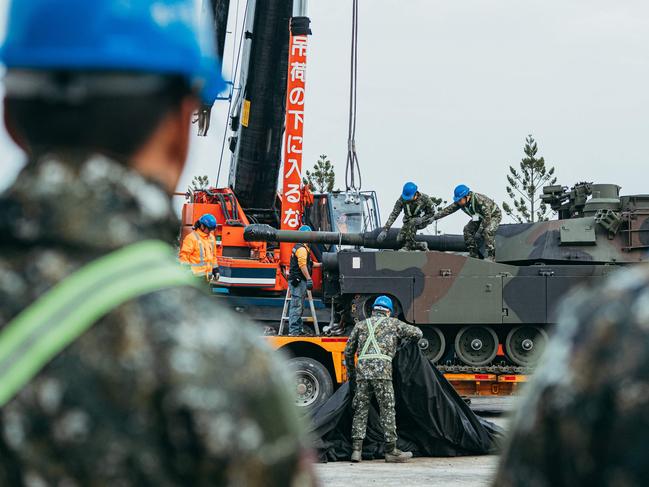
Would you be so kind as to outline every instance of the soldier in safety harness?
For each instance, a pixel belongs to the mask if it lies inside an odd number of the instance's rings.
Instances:
[[[472,219],[464,228],[463,234],[470,257],[480,257],[478,241],[478,235],[482,233],[487,254],[486,258],[490,261],[495,261],[495,235],[501,220],[501,212],[498,206],[493,200],[482,194],[473,192],[466,185],[458,185],[454,191],[454,203],[441,210],[425,222],[426,225],[461,210]]]
[[[352,428],[353,450],[351,460],[358,463],[361,459],[363,442],[365,435],[371,397],[375,394],[380,410],[380,420],[385,434],[385,461],[399,463],[408,461],[412,456],[411,452],[402,452],[396,446],[397,436],[395,414],[395,402],[392,378],[392,362],[400,340],[419,340],[422,336],[422,330],[389,316],[394,312],[392,300],[386,296],[378,296],[373,305],[373,313],[371,317],[356,324],[349,338],[344,352],[345,362],[350,382],[355,389],[353,401],[354,413]],[[355,365],[355,356],[358,350],[358,366]]]
[[[210,104],[223,85],[213,48],[198,42],[215,39],[211,31],[199,36],[197,3],[192,0],[14,0],[9,13],[7,35],[0,61],[6,66],[5,121],[10,135],[26,152],[29,160],[13,185],[0,198],[0,486],[154,485],[159,486],[216,485],[284,486],[309,484],[312,478],[296,413],[279,360],[257,338],[253,326],[230,314],[199,289],[195,278],[178,264],[171,245],[180,227],[170,202],[187,157],[191,119],[201,100]]]
[[[193,227],[193,231],[187,235],[184,239],[179,252],[179,259],[181,263],[189,265],[195,276],[206,276],[208,279],[212,274],[217,264],[216,259],[217,246],[213,232],[217,226],[216,218],[210,214],[204,214],[195,223]]]
[[[398,243],[406,250],[417,250],[424,251],[428,250],[426,242],[419,242],[415,241],[416,231],[426,227],[423,221],[433,216],[436,207],[430,197],[423,193],[419,192],[416,184],[412,182],[408,182],[403,186],[402,194],[395,204],[392,212],[377,239],[380,242],[384,241],[387,236],[389,230],[402,211],[404,212],[403,225],[397,237]]]

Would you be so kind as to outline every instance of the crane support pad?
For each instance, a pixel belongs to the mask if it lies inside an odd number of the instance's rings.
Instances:
[[[399,350],[393,361],[393,372],[398,440],[397,447],[403,451],[412,451],[415,456],[428,456],[437,457],[490,454],[497,452],[497,446],[504,434],[502,428],[477,416],[468,406],[444,377],[423,355],[416,344],[409,344]],[[320,461],[348,461],[352,451],[351,428],[353,413],[349,383],[345,383],[327,402],[313,412],[311,429]],[[383,459],[384,436],[379,419],[378,405],[373,397],[369,413],[366,437],[363,444],[363,459]]]

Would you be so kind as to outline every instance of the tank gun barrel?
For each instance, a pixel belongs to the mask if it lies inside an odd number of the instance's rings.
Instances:
[[[346,245],[379,249],[398,249],[397,236],[399,229],[391,229],[386,239],[379,243],[377,239],[380,229],[363,233],[347,233],[316,231],[307,232],[278,230],[269,225],[257,224],[247,225],[244,231],[244,240],[249,241],[280,242],[303,243],[337,245]],[[466,250],[463,235],[417,235],[416,239],[427,243],[430,250],[449,251],[461,252]]]

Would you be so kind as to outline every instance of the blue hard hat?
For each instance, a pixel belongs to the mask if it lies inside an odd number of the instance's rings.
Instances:
[[[406,201],[408,201],[412,200],[416,193],[418,189],[417,185],[413,182],[408,182],[404,184],[402,192],[402,199]]]
[[[214,43],[213,22],[208,11],[201,12],[194,0],[13,0],[8,16],[7,36],[0,52],[0,61],[9,69],[81,71],[110,71],[183,76],[200,95],[205,103],[211,104],[224,86]]]
[[[392,313],[394,313],[394,310],[392,301],[388,296],[384,295],[377,297],[375,301],[374,300],[373,308],[383,308],[388,310]]]
[[[212,214],[207,213],[207,214],[202,215],[199,219],[199,223],[211,230],[215,229],[217,226],[217,222],[215,218]]]
[[[457,186],[456,187],[454,191],[454,196],[453,198],[456,203],[461,199],[467,196],[470,192],[470,188],[465,185],[461,184]]]
[[[301,232],[308,231],[312,231],[311,227],[307,225],[302,225],[299,229],[299,231],[303,231]]]

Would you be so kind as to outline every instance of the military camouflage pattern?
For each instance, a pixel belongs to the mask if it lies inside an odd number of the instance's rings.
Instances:
[[[548,346],[543,362],[538,368],[513,425],[510,441],[503,456],[493,485],[498,487],[521,486],[555,487],[592,486],[645,486],[649,477],[648,446],[649,420],[649,269],[642,267],[617,272],[593,291],[581,290],[562,305],[556,335]]]
[[[395,354],[400,340],[417,340],[422,337],[422,331],[416,327],[402,322],[396,318],[392,318],[377,310],[370,318],[357,323],[349,337],[344,352],[345,361],[349,376],[355,376],[359,379],[370,380],[381,379],[392,380],[392,359]],[[363,358],[362,352],[368,340],[369,334],[368,321],[374,328],[374,338],[380,350],[375,350],[373,344],[368,345],[367,353],[377,353],[385,356],[387,358]],[[358,366],[354,366],[357,351],[359,355]]]
[[[469,201],[464,207],[455,202],[434,214],[430,221],[438,220],[456,212],[456,211],[461,210],[471,217],[476,216],[482,220],[488,221],[492,219],[496,219],[500,221],[501,217],[501,213],[499,207],[493,200],[482,194],[475,192],[471,192]]]
[[[427,250],[427,244],[415,241],[416,231],[425,228],[424,220],[433,216],[435,210],[435,206],[431,198],[425,194],[417,192],[417,198],[406,202],[401,196],[396,202],[392,211],[384,227],[389,230],[403,210],[404,215],[403,220],[403,225],[398,234],[397,239],[399,246],[406,250],[419,250],[423,251]]]
[[[470,257],[480,257],[480,237],[482,237],[484,244],[487,257],[495,258],[496,254],[496,250],[495,239],[500,221],[500,219],[490,219],[489,223],[485,220],[480,220],[476,221],[472,220],[464,226],[463,233],[464,238]]]
[[[429,196],[420,192],[416,192],[417,198],[409,201],[405,201],[400,197],[398,198],[388,219],[384,227],[389,229],[394,223],[403,210],[404,215],[403,220],[405,226],[415,218],[421,218],[425,219],[434,216],[435,205]]]
[[[353,401],[354,415],[352,425],[352,440],[363,440],[366,435],[366,429],[369,410],[372,394],[376,397],[379,407],[380,419],[380,423],[383,429],[386,443],[395,443],[397,439],[396,423],[395,402],[394,392],[392,380],[381,379],[373,380],[357,379],[356,390]]]
[[[418,230],[425,228],[427,224],[419,224],[411,219],[408,223],[404,223],[397,236],[397,241],[400,247],[405,250],[422,251],[428,250],[427,242],[419,242],[415,240],[416,235]]]
[[[429,223],[436,220],[443,218],[460,210],[468,215],[473,219],[464,228],[463,234],[470,256],[475,257],[479,257],[479,249],[478,236],[481,235],[484,241],[487,256],[495,258],[495,235],[501,220],[502,216],[501,212],[497,204],[491,199],[484,195],[474,192],[469,193],[470,199],[466,205],[462,206],[455,202],[436,213],[433,217],[429,219]]]
[[[329,243],[341,241],[362,247],[367,241],[366,249],[324,254],[325,279],[324,295],[335,296],[339,313],[348,313],[352,319],[365,317],[370,304],[377,295],[387,294],[394,298],[405,321],[420,326],[434,353],[424,352],[437,360],[481,370],[504,361],[502,357],[476,365],[457,354],[458,337],[463,328],[474,327],[466,336],[480,334],[483,345],[496,350],[501,346],[510,363],[524,367],[532,366],[546,339],[541,332],[556,321],[556,306],[570,289],[579,284],[596,285],[622,264],[632,265],[649,263],[649,195],[619,195],[618,185],[589,185],[590,200],[581,192],[567,193],[564,187],[543,189],[552,199],[547,202],[565,218],[533,223],[500,225],[496,233],[496,262],[490,262],[455,253],[436,251],[446,249],[463,252],[456,244],[464,237],[451,235],[436,236],[418,235],[417,240],[428,243],[430,252],[369,251],[368,248],[396,249],[390,236],[380,244],[368,234],[328,235],[314,233],[308,242],[317,243],[320,238]],[[462,342],[469,347],[471,340]]]
[[[298,485],[310,482],[299,422],[289,393],[283,367],[275,354],[258,342],[255,331],[197,289],[180,288],[156,292],[130,301],[108,314],[52,361],[0,413],[0,485],[22,486],[141,485]],[[157,186],[119,164],[103,157],[58,159],[50,157],[28,165],[0,201],[0,329],[55,284],[90,261],[117,248],[146,239],[173,240],[179,229],[167,195]]]

